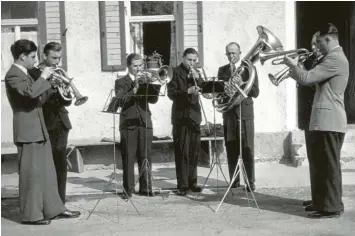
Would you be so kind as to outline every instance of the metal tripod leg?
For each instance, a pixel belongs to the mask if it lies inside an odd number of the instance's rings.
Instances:
[[[87,218],[88,220],[90,217],[94,212],[99,203],[102,199],[106,191],[107,192],[111,192],[113,191],[108,191],[109,186],[112,185],[114,180],[115,180],[115,182],[118,186],[118,182],[116,177],[116,173],[113,172],[111,175],[109,180],[107,184],[103,190],[103,191],[100,197],[96,203],[94,207],[89,214]],[[134,204],[130,199],[128,196],[128,195],[124,188],[121,189],[125,195],[127,200],[125,200],[126,202],[129,201],[135,209],[139,215],[141,215],[140,213]],[[114,190],[116,196],[117,204],[117,217],[119,221],[118,201],[118,191],[117,186]]]
[[[216,210],[215,213],[217,213],[217,212],[224,201],[225,198],[229,191],[231,187],[240,172],[243,177],[248,187],[250,188],[250,186],[246,173],[245,167],[242,160],[241,161],[241,156],[240,158],[234,172],[234,174],[230,184],[228,188]],[[260,210],[258,205],[254,194],[252,190],[251,193],[251,194],[256,205],[258,209],[258,210],[260,214]],[[246,191],[246,194],[248,198],[248,195]],[[248,200],[249,202],[249,197]]]
[[[225,176],[221,167],[220,161],[219,157],[215,156],[214,158],[214,162],[211,168],[210,167],[210,171],[202,187],[202,189],[203,190],[212,172],[216,165],[217,165],[221,172],[227,185],[229,185],[228,181]],[[218,168],[217,170],[217,192],[218,190]],[[197,195],[198,198],[202,192],[202,191]],[[234,195],[233,191],[232,190],[232,195]]]

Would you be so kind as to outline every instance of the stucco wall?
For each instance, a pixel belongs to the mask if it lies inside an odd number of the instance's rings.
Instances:
[[[76,79],[74,83],[81,93],[90,99],[83,105],[78,107],[73,105],[68,108],[71,120],[74,128],[70,131],[69,139],[90,139],[99,140],[104,137],[112,137],[112,115],[101,112],[108,95],[113,86],[118,73],[101,72],[101,55],[100,50],[98,2],[77,2],[67,1],[65,7],[67,34],[67,46],[68,74]],[[227,63],[225,55],[225,45],[232,40],[239,43],[244,54],[253,46],[258,36],[256,30],[256,25],[263,25],[274,33],[286,45],[285,2],[232,2],[203,2],[204,55],[205,69],[208,76],[216,76],[218,67]],[[282,83],[279,87],[272,86],[266,74],[278,72],[282,67],[270,66],[270,62],[263,66],[256,63],[259,76],[260,95],[255,101],[255,132],[272,132],[283,131],[287,129],[286,120],[287,114],[286,83]],[[167,136],[171,134],[170,116],[171,112],[171,101],[165,96],[160,98],[157,104],[151,106],[154,129],[154,136]],[[2,94],[2,142],[12,142],[12,114],[10,108],[6,105],[7,99],[3,89]],[[222,123],[222,114],[217,112],[214,117],[211,101],[202,98],[208,120],[213,123],[215,117],[217,123]],[[116,134],[119,138],[118,126],[119,117],[116,116],[117,130]]]
[[[285,47],[286,41],[285,8],[285,2],[253,2],[255,1],[244,2],[233,1],[227,2],[214,2],[205,1],[203,5],[204,53],[205,69],[208,76],[216,76],[219,67],[228,63],[227,57],[225,55],[225,45],[232,41],[239,43],[242,52],[241,59],[250,50],[255,43],[258,37],[256,26],[261,25],[267,28],[277,36]],[[255,118],[255,132],[272,132],[283,131],[287,129],[287,115],[286,84],[285,82],[276,87],[272,85],[268,78],[268,73],[276,73],[284,66],[272,66],[268,61],[262,67],[259,61],[256,65],[259,78],[260,96],[254,100]],[[296,106],[296,103],[288,105]]]

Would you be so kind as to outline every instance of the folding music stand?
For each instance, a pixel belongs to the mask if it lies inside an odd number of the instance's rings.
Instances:
[[[165,84],[142,83],[137,90],[136,94],[130,96],[145,96],[145,101],[147,105],[148,103],[148,97],[161,96],[165,96],[166,88]],[[147,139],[145,139],[145,158],[143,161],[141,169],[139,171],[139,175],[137,180],[133,187],[134,189],[137,184],[138,184],[139,180],[144,173],[147,173],[146,179],[147,181],[147,187],[149,187],[149,182],[148,175],[152,178],[150,180],[153,187],[153,179],[154,179],[153,175],[147,155],[148,155],[148,150],[147,152],[148,146]],[[145,127],[146,137],[147,135],[147,117],[146,115],[145,123]],[[160,189],[156,191],[151,190],[156,194],[159,193],[159,194],[164,190]],[[164,93],[161,93],[160,90],[164,85],[165,88]],[[147,196],[149,196],[149,191],[147,191]]]
[[[242,175],[247,186],[250,190],[250,184],[247,176],[245,167],[243,162],[242,155],[242,141],[241,128],[242,130],[241,122],[242,118],[241,120],[241,104],[239,107],[239,148],[240,152],[239,153],[239,157],[237,165],[234,171],[232,179],[229,185],[227,190],[224,195],[220,203],[215,211],[216,214],[225,198],[238,175],[239,174],[241,174]],[[260,210],[254,194],[252,190],[251,193],[251,194],[256,205],[258,209],[258,210],[260,214]],[[249,204],[249,199],[246,187],[245,189],[245,191]]]
[[[221,163],[219,155],[217,155],[217,147],[216,126],[216,108],[213,108],[214,122],[214,151],[213,155],[212,164],[210,167],[210,171],[202,187],[202,191],[205,188],[205,186],[212,172],[216,166],[218,166],[217,171],[217,187],[216,185],[217,192],[219,188],[218,183],[218,170],[220,170],[223,176],[225,181],[228,186],[228,182],[225,176],[221,166]],[[224,92],[224,81],[218,80],[216,80],[216,77],[212,77],[212,80],[202,82],[201,87],[201,93],[203,94],[207,94],[212,93],[213,95]],[[201,190],[201,192],[196,196],[199,197],[202,192]]]
[[[104,195],[105,192],[114,192],[116,196],[117,202],[117,217],[119,221],[118,202],[118,191],[117,186],[121,185],[117,179],[116,164],[116,135],[115,137],[116,129],[116,124],[115,119],[116,114],[120,114],[121,107],[119,103],[119,99],[115,96],[115,91],[113,88],[110,92],[103,109],[102,112],[107,113],[111,113],[113,117],[113,143],[112,141],[113,147],[113,172],[111,175],[107,185],[105,187],[100,197],[92,210],[89,214],[87,218],[88,220],[92,214]],[[129,201],[135,209],[139,215],[141,215],[140,213],[134,204],[128,196],[128,195],[124,188],[121,188],[122,191],[126,198],[126,202]],[[110,190],[107,189],[114,183],[116,185],[114,189]]]

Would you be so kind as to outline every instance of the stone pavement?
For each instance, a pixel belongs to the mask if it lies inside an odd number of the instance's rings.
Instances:
[[[297,168],[275,163],[257,163],[256,168],[256,184],[257,188],[255,195],[260,211],[259,212],[252,198],[241,189],[234,189],[230,191],[217,213],[215,212],[227,188],[213,188],[227,186],[219,169],[217,178],[217,166],[213,171],[201,196],[192,193],[186,197],[182,197],[172,194],[163,194],[150,198],[134,195],[132,201],[139,213],[135,209],[131,203],[125,201],[111,193],[105,193],[93,214],[87,219],[89,212],[98,201],[109,179],[113,169],[109,167],[96,165],[86,166],[86,170],[83,174],[69,173],[67,188],[67,208],[81,211],[82,215],[79,219],[53,221],[50,226],[26,226],[18,223],[17,174],[2,175],[2,213],[1,234],[14,236],[21,235],[31,236],[60,235],[147,235],[272,235],[320,235],[339,236],[354,235],[355,229],[355,163],[346,163],[343,167],[343,199],[345,206],[345,212],[340,219],[329,219],[323,220],[309,219],[301,204],[303,200],[308,199],[310,194],[308,167],[302,166]],[[159,188],[172,188],[176,186],[175,168],[173,164],[153,165],[154,187]],[[209,173],[209,169],[198,167],[199,185],[204,183]],[[117,179],[122,180],[122,170],[117,170]],[[222,165],[223,173],[228,176],[227,165]]]

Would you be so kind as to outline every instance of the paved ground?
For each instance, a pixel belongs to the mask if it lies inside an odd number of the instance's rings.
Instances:
[[[131,202],[137,207],[139,214],[131,204],[110,193],[105,193],[93,214],[87,219],[89,213],[97,202],[110,177],[112,170],[106,167],[94,166],[88,166],[86,171],[82,174],[70,173],[67,188],[68,195],[67,208],[79,210],[83,213],[79,219],[54,221],[48,226],[27,226],[19,224],[17,190],[17,174],[7,175],[2,175],[2,213],[1,234],[14,236],[21,235],[31,236],[58,235],[86,235],[90,236],[105,235],[208,235],[306,235],[348,236],[354,235],[355,229],[355,163],[349,163],[343,166],[343,175],[345,212],[341,218],[321,220],[309,219],[301,204],[303,200],[308,199],[310,194],[308,168],[304,166],[295,168],[279,164],[267,164],[261,163],[256,165],[257,188],[255,195],[260,211],[256,207],[255,203],[249,194],[249,201],[246,197],[246,193],[241,189],[233,190],[233,196],[230,191],[217,213],[215,212],[227,189],[223,188],[217,189],[212,187],[226,185],[220,170],[214,169],[201,196],[191,195],[184,197],[177,196],[173,194],[163,194],[150,198],[134,195]],[[153,170],[154,186],[158,188],[174,188],[176,183],[174,165],[155,165]],[[209,168],[198,168],[199,182],[202,186],[209,173]],[[121,170],[117,170],[117,179],[122,180]],[[223,172],[227,175],[226,166],[222,166]]]

